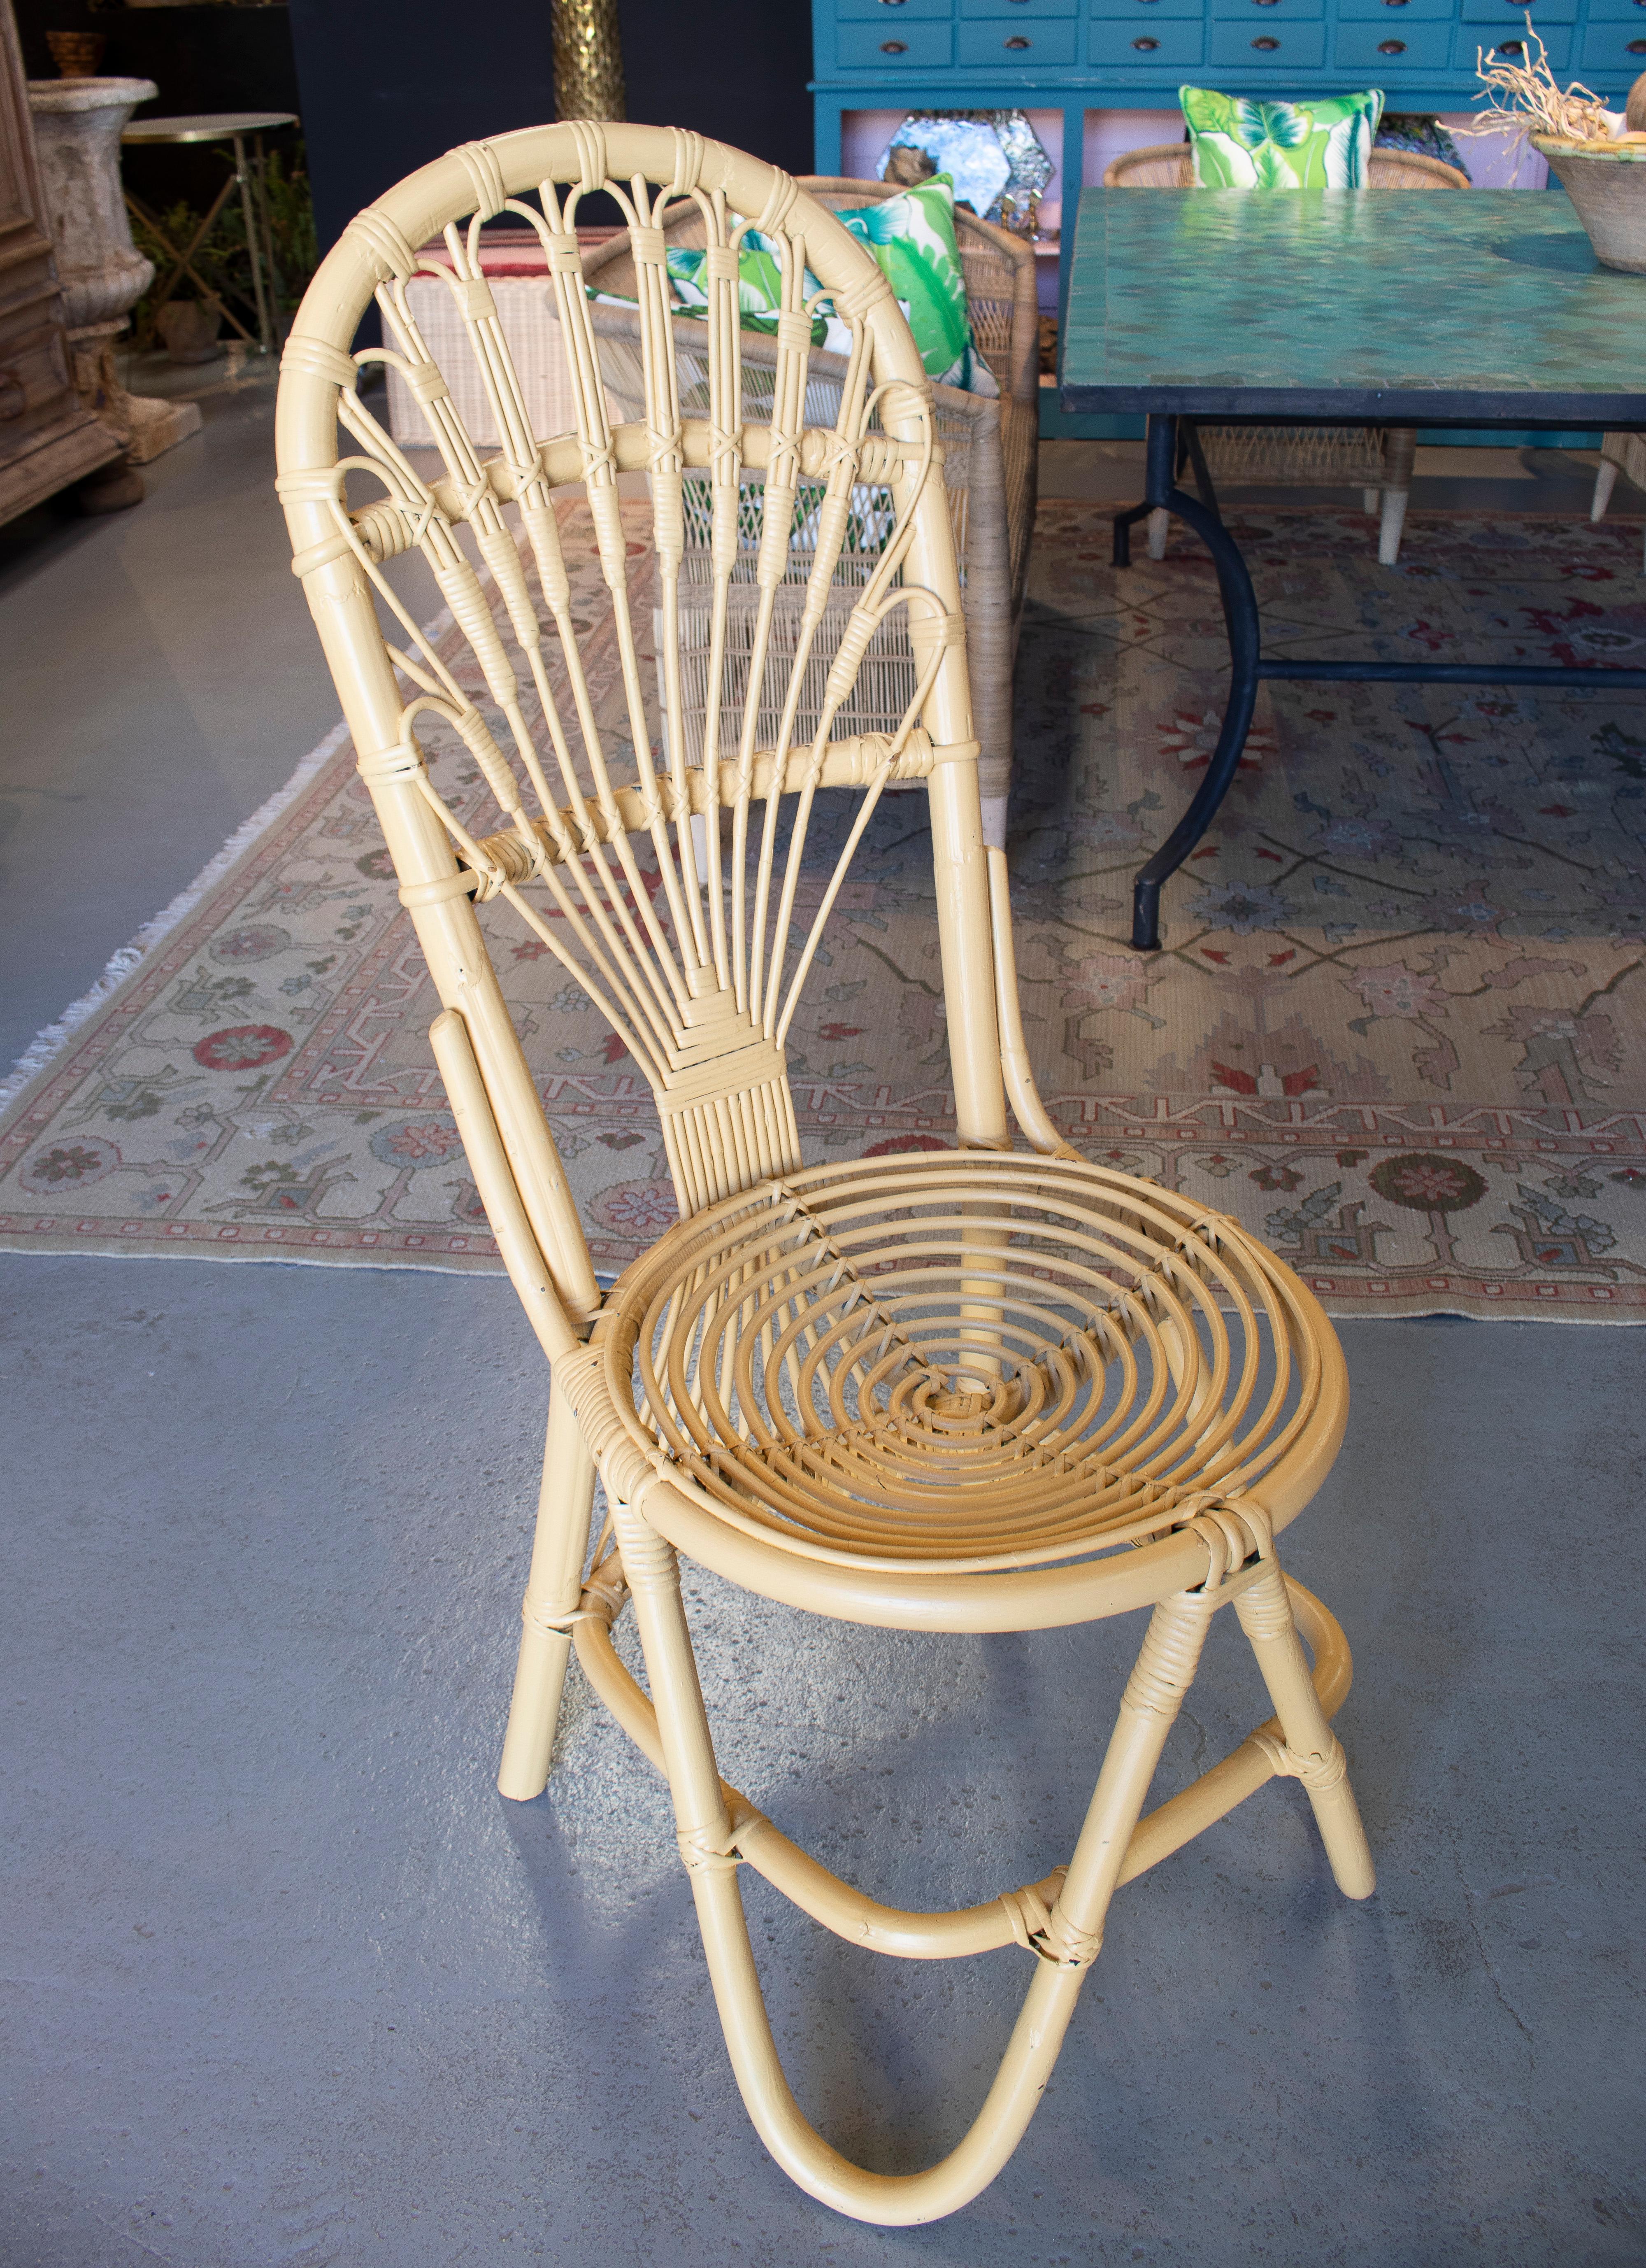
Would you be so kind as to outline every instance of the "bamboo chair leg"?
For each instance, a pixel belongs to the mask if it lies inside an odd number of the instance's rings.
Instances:
[[[497,1779],[502,1794],[520,1802],[533,1800],[547,1786],[571,1641],[570,1627],[563,1621],[578,1609],[595,1479],[595,1466],[567,1395],[552,1388],[533,1557],[524,1600],[522,1632],[507,1731]]]
[[[1236,1596],[1236,1610],[1256,1657],[1285,1736],[1283,1746],[1268,1734],[1254,1735],[1268,1749],[1277,1771],[1299,1778],[1308,1794],[1337,1886],[1353,1899],[1370,1897],[1376,1887],[1375,1867],[1348,1774],[1345,1755],[1323,1712],[1293,1616],[1291,1604],[1277,1563],[1271,1562],[1260,1577]]]
[[[1603,457],[1597,469],[1591,510],[1591,521],[1598,522],[1606,513],[1618,478],[1619,468],[1611,459]]]
[[[1047,2085],[1085,1975],[1099,1952],[1106,1915],[1166,1739],[1194,1677],[1216,1597],[1205,1592],[1179,1594],[1157,1606],[1121,1701],[1118,1719],[1062,1889],[1049,1914],[1018,1913],[1015,1926],[1038,1964],[1001,2064],[980,2113],[958,2146],[935,2166],[913,2176],[875,2175],[853,2165],[820,2137],[801,2113],[783,2073],[761,1988],[736,1877],[738,1860],[683,1610],[674,1552],[630,1506],[614,1506],[614,1517],[655,1702],[682,1858],[687,1868],[727,2049],[749,2117],[771,2154],[800,2188],[841,2214],[879,2226],[920,2226],[959,2210],[990,2183],[1013,2154]]]
[[[1147,555],[1152,560],[1163,560],[1166,555],[1171,515],[1165,509],[1157,509],[1149,514],[1147,525]]]

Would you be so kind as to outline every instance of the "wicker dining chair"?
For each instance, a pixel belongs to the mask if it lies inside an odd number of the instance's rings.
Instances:
[[[936,385],[930,389],[931,414],[959,571],[987,840],[1003,846],[1012,756],[1013,612],[999,400]],[[688,468],[683,475],[684,545],[681,566],[680,720],[688,763],[698,762],[706,725],[714,560],[710,475]],[[834,563],[828,598],[815,629],[795,727],[797,737],[809,741],[852,606],[896,527],[886,492],[859,486]],[[858,733],[895,733],[919,678],[910,621],[895,613],[878,625],[840,716]],[[640,310],[596,304],[591,315],[608,407],[615,422],[643,424],[647,395]],[[793,645],[804,616],[822,526],[819,512],[827,482],[802,478],[793,516],[786,569],[775,594],[773,639]],[[762,474],[753,467],[744,474],[738,557],[732,570],[729,629],[734,654],[748,651],[738,626],[752,622],[759,606]],[[710,379],[705,325],[677,313],[674,327],[677,395],[682,413],[708,412]],[[752,331],[743,342],[742,403],[746,421],[768,423],[780,358],[775,341]],[[843,356],[814,350],[807,364],[805,422],[821,431],[835,426],[850,364]],[[665,736],[676,729],[668,682],[658,688]],[[775,713],[760,728],[776,729]]]
[[[1223,426],[1197,423],[1195,431],[1212,482],[1363,489],[1367,514],[1380,514],[1378,556],[1381,564],[1397,563],[1415,464],[1415,430],[1403,427]],[[1469,180],[1459,169],[1421,153],[1373,147],[1369,158],[1367,188],[1430,191],[1469,188]],[[1111,160],[1103,176],[1105,188],[1193,188],[1193,161],[1186,143],[1142,147]],[[1149,515],[1148,555],[1156,560],[1165,556],[1170,516],[1163,511]]]
[[[977,732],[981,746],[980,777],[988,837],[1003,844],[1012,757],[1013,668],[1036,509],[1039,433],[1038,313],[1032,250],[1026,243],[961,210],[955,223],[975,342],[1001,390],[997,399],[935,386],[932,396],[959,563]],[[892,729],[915,681],[908,625],[893,619],[884,626],[854,700],[863,729]],[[617,415],[626,420],[639,415],[638,317],[626,308],[600,306],[594,319],[603,374]],[[591,285],[628,300],[636,296],[636,270],[625,230],[587,256]],[[896,185],[841,177],[801,177],[800,187],[833,210],[899,195]],[[812,422],[830,426],[835,412],[827,389],[844,376],[844,360],[817,352],[809,364]],[[707,381],[690,321],[678,325],[682,395]],[[681,248],[701,248],[702,223],[689,203],[665,221],[669,242]],[[687,513],[686,577],[702,573],[707,559],[707,518]],[[803,515],[794,529],[791,585],[805,588],[813,525]],[[746,393],[770,387],[755,374],[772,359],[756,348],[746,358]],[[834,615],[821,625],[814,647],[819,675],[833,651]],[[687,741],[702,729],[687,671]],[[856,563],[846,554],[836,578],[848,584]]]
[[[1607,511],[1620,473],[1637,490],[1646,490],[1646,438],[1636,433],[1608,431],[1603,434],[1601,457],[1597,468],[1591,510],[1591,521],[1598,522]],[[1642,572],[1646,572],[1646,552],[1643,552]]]
[[[831,215],[770,166],[678,129],[567,122],[468,144],[400,183],[347,227],[310,285],[284,351],[277,416],[279,482],[300,575],[438,1001],[430,1042],[499,1251],[553,1372],[540,1507],[499,1786],[520,1800],[545,1788],[569,1651],[666,1782],[733,2071],[761,2139],[801,2187],[843,2213],[883,2225],[930,2221],[974,2198],[1009,2159],[1047,2080],[1117,1889],[1280,1772],[1302,1779],[1341,1889],[1369,1895],[1372,1866],[1329,1718],[1351,1675],[1341,1630],[1279,1565],[1275,1541],[1330,1469],[1347,1418],[1341,1352],[1308,1290],[1236,1223],[1153,1183],[1086,1163],[1057,1137],[1033,1089],[1018,1011],[1003,853],[983,845],[952,527],[937,476],[930,385],[880,270]],[[930,1631],[1032,1631],[1150,1610],[1079,1838],[1064,1864],[981,1905],[934,1914],[891,1909],[831,1874],[720,1776],[682,1604],[677,1553],[766,1598],[840,1621]],[[738,1892],[745,1863],[856,1946],[930,1960],[1018,1944],[1031,1964],[1024,2009],[970,2132],[929,2170],[893,2176],[853,2167],[805,2118],[780,2071]],[[783,1063],[789,1023],[877,799],[900,777],[925,786],[959,1147],[807,1166]],[[522,926],[601,1008],[655,1090],[680,1219],[603,1292],[491,957]],[[650,747],[636,623],[656,598],[673,670],[689,470],[709,472],[715,534],[710,637],[726,656],[748,468],[763,521],[751,649],[693,767],[677,737],[661,767]],[[504,208],[538,232],[578,379],[576,432],[533,434],[471,246]],[[1143,1804],[1214,1617],[1231,1602],[1276,1712],[1223,1761],[1142,1818]],[[580,200],[602,190],[628,209],[638,263],[646,418],[610,425],[574,225]],[[503,445],[480,459],[405,303],[420,244],[438,232]],[[887,495],[895,523],[855,602],[814,731],[794,735],[808,635],[832,594],[831,565],[863,486]],[[744,417],[735,242],[742,215],[779,244],[785,277],[769,422]],[[665,259],[668,205],[693,202],[709,238],[708,406],[683,411]],[[837,731],[861,653],[895,609],[910,617],[919,681],[895,733]],[[831,429],[806,423],[809,266],[850,326],[850,368]],[[444,473],[425,481],[356,391],[359,365],[392,357],[424,409]],[[769,635],[802,481],[825,485],[800,644],[779,654]],[[448,662],[397,586],[419,553],[468,653]],[[496,828],[465,827],[436,782],[444,750],[496,799]],[[611,1625],[632,1601],[650,1691],[618,1659]],[[584,660],[615,650],[619,722]],[[350,355],[357,324],[376,299],[388,345]],[[701,873],[689,819],[729,811],[731,850],[711,823]],[[621,486],[644,471],[643,542]],[[584,1577],[598,1472],[608,1507]],[[814,841],[820,799],[856,798]],[[1034,1154],[1011,1151],[1008,1100]]]

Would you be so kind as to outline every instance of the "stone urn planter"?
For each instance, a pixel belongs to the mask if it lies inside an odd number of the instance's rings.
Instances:
[[[129,462],[144,463],[201,429],[198,405],[147,399],[127,393],[115,373],[113,343],[154,274],[153,266],[133,245],[120,173],[121,132],[137,104],[152,99],[158,91],[151,80],[128,77],[83,77],[27,83],[49,234],[53,239],[77,390],[102,421],[128,439]]]
[[[1535,133],[1529,137],[1566,190],[1589,237],[1598,261],[1611,269],[1646,276],[1646,142],[1620,144],[1610,148],[1604,144],[1575,142]]]

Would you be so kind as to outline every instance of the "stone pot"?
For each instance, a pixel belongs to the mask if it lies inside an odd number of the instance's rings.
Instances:
[[[1614,269],[1646,276],[1646,144],[1624,145],[1614,151],[1595,149],[1551,136],[1534,135],[1529,137],[1569,194],[1599,262]]]
[[[129,311],[153,278],[154,268],[134,247],[121,177],[121,134],[134,108],[158,92],[152,80],[129,77],[88,77],[27,82],[48,232],[53,239],[77,388],[86,405],[127,443],[129,463],[143,464],[201,429],[201,413],[195,403],[160,401],[132,394],[119,382],[113,341],[125,328]]]
[[[156,325],[173,364],[195,364],[216,360],[220,351],[218,336],[221,320],[219,311],[202,301],[175,298],[160,309]]]
[[[154,81],[130,77],[78,77],[52,81],[31,81],[28,87],[49,232],[64,296],[64,316],[70,329],[123,319],[153,278],[153,265],[135,248],[120,173],[120,136],[136,107],[158,94]]]

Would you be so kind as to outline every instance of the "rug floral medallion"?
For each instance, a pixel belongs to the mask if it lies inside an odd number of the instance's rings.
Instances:
[[[1011,846],[1021,987],[1035,1069],[1052,1115],[1085,1155],[1188,1192],[1260,1233],[1336,1313],[1646,1321],[1646,710],[1638,693],[1293,683],[1265,691],[1241,773],[1211,834],[1165,893],[1164,951],[1140,958],[1127,946],[1131,874],[1179,816],[1208,763],[1220,715],[1226,657],[1210,564],[1179,533],[1165,561],[1112,569],[1106,519],[1083,504],[1043,505],[1021,649]],[[426,1040],[437,1004],[347,744],[71,1038],[0,1122],[0,1246],[496,1270],[499,1266]],[[1271,652],[1605,662],[1646,656],[1646,602],[1635,526],[1521,518],[1412,516],[1399,567],[1378,566],[1370,520],[1318,509],[1240,517]],[[832,919],[790,1045],[791,1079],[809,1159],[953,1141],[923,796],[886,798]],[[649,1089],[564,967],[504,909],[485,909],[495,959],[602,1270],[619,1270],[675,1217]],[[496,825],[474,767],[457,744],[431,751],[436,777],[466,825]],[[614,657],[596,646],[606,721],[621,733]],[[818,877],[849,815],[843,794],[818,840]]]

